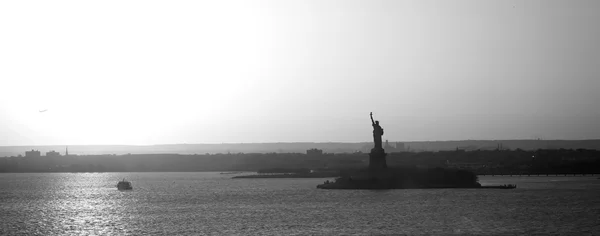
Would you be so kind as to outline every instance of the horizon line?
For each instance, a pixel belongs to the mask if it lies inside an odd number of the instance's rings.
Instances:
[[[211,145],[252,144],[301,144],[305,143],[322,144],[349,144],[372,143],[372,141],[347,142],[339,141],[313,142],[307,141],[301,142],[303,141],[293,142],[253,142],[219,143],[174,143],[152,144],[54,144],[32,145],[0,145],[0,147],[27,147],[58,146],[157,146],[180,145]],[[405,143],[428,142],[450,142],[473,141],[600,141],[600,137],[595,139],[473,139],[451,140],[430,140],[408,141],[388,141],[394,143],[400,142]]]

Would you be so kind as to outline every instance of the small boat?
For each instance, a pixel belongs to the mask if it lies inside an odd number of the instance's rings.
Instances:
[[[131,182],[127,181],[124,178],[123,180],[118,182],[117,187],[120,190],[132,190],[132,187]]]

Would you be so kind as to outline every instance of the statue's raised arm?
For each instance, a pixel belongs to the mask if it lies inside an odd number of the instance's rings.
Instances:
[[[372,125],[376,125],[375,124],[373,117],[372,112],[370,112],[370,116],[372,123]]]

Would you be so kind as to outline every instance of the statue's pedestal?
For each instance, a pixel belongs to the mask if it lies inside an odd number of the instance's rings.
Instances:
[[[385,150],[381,148],[373,148],[370,153],[369,156],[369,169],[372,170],[382,170],[387,169],[386,156]]]

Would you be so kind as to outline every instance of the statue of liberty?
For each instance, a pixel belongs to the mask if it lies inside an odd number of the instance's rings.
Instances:
[[[374,148],[375,149],[379,149],[383,150],[382,143],[382,135],[384,134],[384,130],[382,128],[379,124],[379,121],[374,121],[373,116],[371,111],[370,115],[372,123],[373,128]]]

